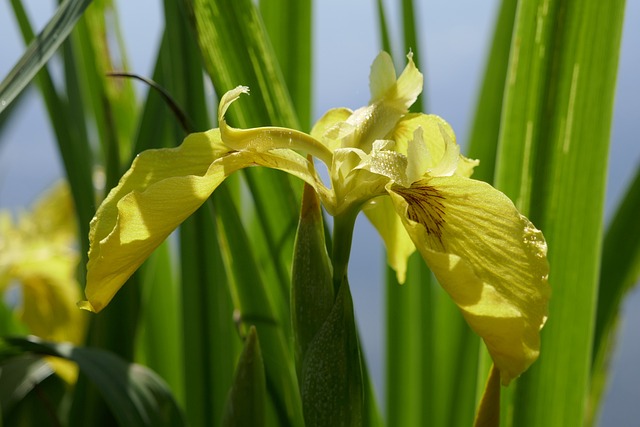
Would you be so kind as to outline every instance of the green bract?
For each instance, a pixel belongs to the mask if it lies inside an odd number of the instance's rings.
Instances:
[[[380,233],[386,245],[390,264],[396,271],[400,282],[404,281],[407,257],[417,248],[443,287],[459,307],[468,323],[484,340],[505,385],[526,370],[539,354],[539,332],[546,319],[549,290],[545,240],[541,233],[520,213],[506,196],[489,185],[469,178],[477,162],[461,156],[452,129],[445,121],[435,115],[407,114],[422,89],[423,78],[409,54],[407,67],[397,79],[391,58],[382,52],[372,64],[370,83],[372,98],[369,104],[353,112],[343,108],[331,110],[321,118],[309,135],[292,129],[271,127],[234,129],[225,122],[225,112],[248,88],[240,86],[222,96],[218,112],[220,128],[189,135],[179,148],[152,150],[141,153],[98,210],[91,224],[86,300],[80,307],[98,312],[105,306],[127,279],[165,238],[203,203],[227,176],[239,169],[252,166],[264,166],[285,171],[305,181],[314,188],[328,213],[337,217],[363,209]],[[314,167],[314,157],[326,164],[331,179],[327,186],[322,182]]]

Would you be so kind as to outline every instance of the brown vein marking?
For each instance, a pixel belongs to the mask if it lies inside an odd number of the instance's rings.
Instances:
[[[394,191],[399,194],[407,201],[408,205],[407,215],[409,219],[424,226],[428,234],[432,239],[432,243],[438,246],[437,249],[444,251],[445,247],[442,238],[444,224],[446,215],[444,204],[445,197],[434,187],[421,183],[414,183],[408,188],[398,186],[394,188]]]

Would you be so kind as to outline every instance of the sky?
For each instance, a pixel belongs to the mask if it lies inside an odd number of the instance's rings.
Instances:
[[[484,67],[484,61],[498,4],[496,0],[480,2],[452,0],[448,1],[416,1],[421,60],[430,111],[444,117],[452,126],[464,150],[475,106],[475,100]],[[355,110],[369,101],[368,81],[369,67],[379,50],[378,28],[374,1],[358,0],[324,0],[314,2],[314,120],[331,107],[346,106]],[[33,87],[23,97],[20,107],[0,137],[0,208],[26,206],[54,180],[63,175],[54,141],[41,101]],[[628,0],[619,72],[607,189],[606,216],[611,215],[640,160],[640,55],[640,0]],[[372,261],[382,263],[383,248],[371,225],[361,216],[357,223],[350,269],[350,277],[356,312],[365,350],[377,390],[383,389],[384,310],[381,274],[384,268],[371,268]],[[640,369],[636,366],[640,357],[640,291],[637,286],[625,305],[619,344],[615,354],[609,392],[601,417],[601,426],[631,425],[640,418]],[[118,0],[121,22],[133,73],[150,76],[161,29],[162,6],[160,1],[144,0],[130,1]],[[24,49],[7,2],[0,2],[0,78],[5,77]],[[53,12],[53,2],[27,0],[26,4],[36,27],[41,28]],[[385,4],[391,16],[392,36],[398,36],[393,2],[386,0]],[[140,25],[140,16],[144,16],[145,26]]]

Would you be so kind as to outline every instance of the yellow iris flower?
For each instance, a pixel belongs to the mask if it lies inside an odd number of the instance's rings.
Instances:
[[[545,237],[516,208],[506,196],[489,185],[469,178],[477,162],[461,156],[451,126],[435,115],[409,114],[408,110],[422,90],[423,78],[409,55],[406,69],[397,77],[389,54],[381,53],[371,66],[370,87],[372,98],[370,104],[355,111],[344,108],[329,110],[308,134],[287,128],[268,127],[245,129],[234,129],[225,122],[225,112],[248,88],[240,86],[226,93],[221,99],[218,110],[219,128],[189,135],[178,148],[150,150],[140,154],[117,186],[108,195],[91,223],[86,300],[79,304],[83,308],[97,312],[105,306],[128,278],[166,237],[201,205],[227,176],[241,168],[263,166],[286,171],[314,187],[328,213],[337,217],[363,210],[378,230],[386,245],[390,263],[403,283],[408,256],[417,248],[440,283],[459,307],[468,323],[484,340],[505,385],[526,370],[539,354],[539,333],[545,321],[550,290],[547,282],[548,268]],[[316,172],[313,157],[328,166],[330,184],[326,186]]]
[[[36,203],[31,211],[21,213],[17,221],[13,220],[10,212],[0,211],[0,294],[9,300],[9,306],[13,308],[19,320],[28,328],[29,332],[44,339],[61,342],[67,341],[77,344],[83,343],[87,316],[76,308],[76,303],[81,294],[80,286],[76,278],[79,256],[77,249],[77,234],[74,208],[69,189],[66,184],[58,184],[51,189]],[[75,381],[77,370],[75,364],[56,358],[49,358],[57,373],[71,383]],[[19,287],[19,292],[11,294],[14,286]]]

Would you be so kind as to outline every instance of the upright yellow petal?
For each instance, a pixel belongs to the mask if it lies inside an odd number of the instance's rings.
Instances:
[[[370,81],[370,87],[372,98],[369,105],[358,109],[347,119],[346,124],[351,129],[350,133],[343,132],[341,146],[359,148],[366,152],[370,152],[373,142],[379,139],[384,139],[391,131],[401,117],[408,113],[408,109],[415,101],[422,90],[423,84],[423,76],[416,67],[412,59],[412,54],[407,55],[408,63],[400,76],[396,79],[395,72],[391,59],[386,52],[381,52],[375,60],[371,68]]]
[[[448,123],[438,116],[423,114],[409,114],[401,119],[396,125],[390,138],[396,141],[398,150],[408,155],[410,163],[416,162],[414,154],[410,153],[411,146],[416,140],[416,129],[422,129],[421,140],[429,154],[428,158],[418,157],[421,163],[420,167],[423,175],[428,172],[432,176],[448,176],[454,174],[463,162],[466,177],[466,169],[472,168],[476,163],[467,164],[468,160],[460,155],[454,132]]]
[[[542,234],[530,221],[519,213],[511,201],[502,193],[485,183],[454,175],[447,177],[426,178],[415,183],[409,189],[392,184],[388,188],[396,209],[414,243],[441,284],[459,307],[468,323],[484,340],[505,385],[525,371],[538,357],[540,345],[540,331],[546,320],[550,290],[547,280],[549,268],[546,256],[546,243]]]

